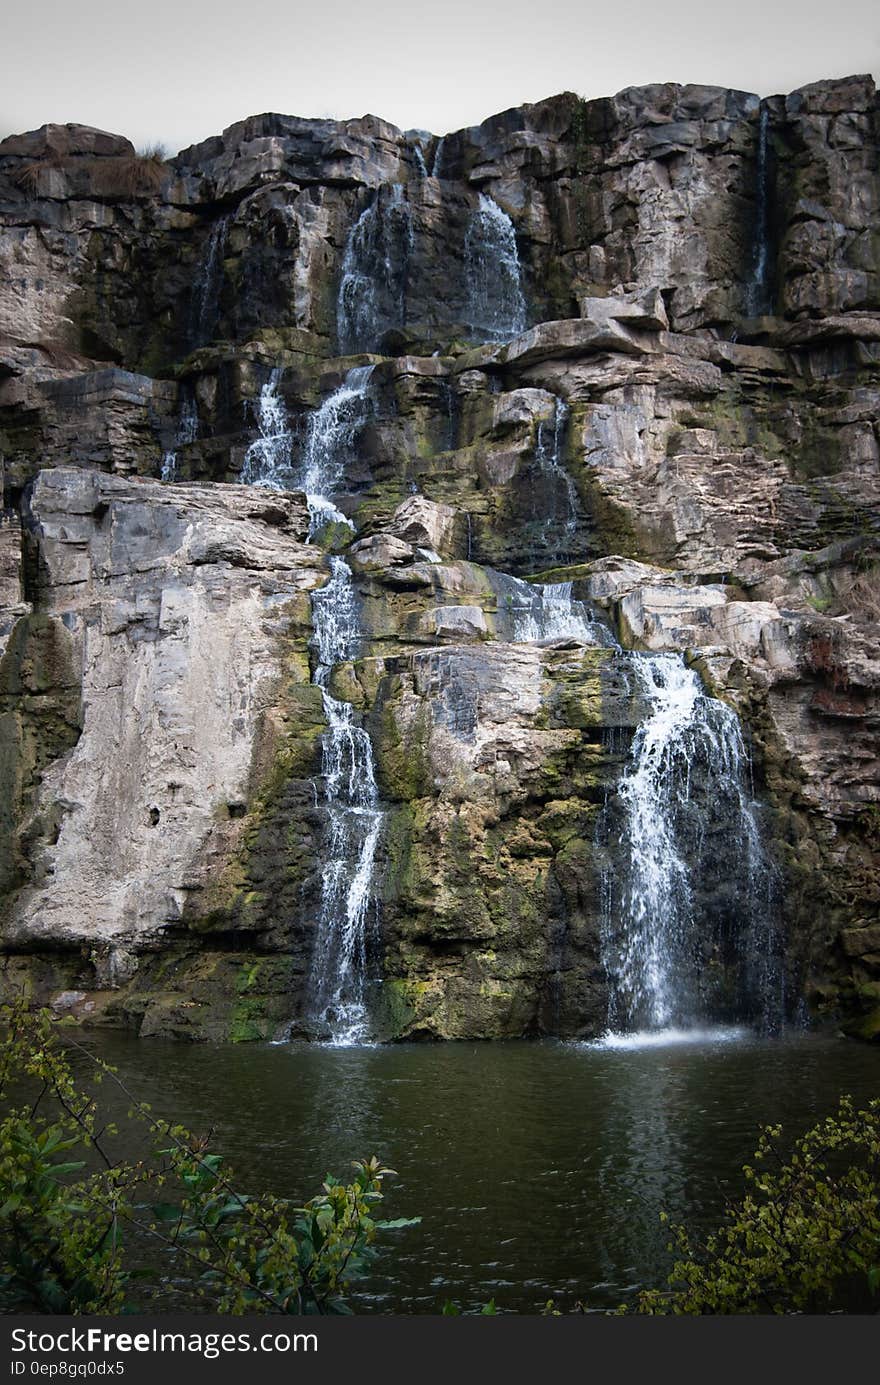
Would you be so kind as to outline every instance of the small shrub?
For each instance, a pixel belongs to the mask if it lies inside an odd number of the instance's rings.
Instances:
[[[880,1100],[873,1099],[865,1109],[856,1110],[851,1097],[843,1096],[836,1113],[820,1121],[797,1140],[789,1157],[782,1157],[780,1125],[763,1129],[752,1165],[743,1168],[749,1191],[728,1212],[719,1229],[699,1243],[682,1227],[673,1227],[673,1246],[681,1255],[669,1277],[669,1289],[642,1291],[633,1310],[641,1314],[771,1314],[877,1310],[877,1296],[880,1289]]]
[[[30,1012],[23,1000],[0,1010],[0,1097],[6,1112],[0,1122],[0,1311],[76,1314],[128,1312],[130,1290],[139,1279],[173,1284],[188,1297],[203,1297],[213,1311],[229,1313],[346,1313],[345,1291],[376,1253],[374,1242],[380,1231],[411,1223],[375,1219],[384,1179],[391,1171],[374,1158],[356,1162],[349,1184],[328,1175],[319,1194],[300,1207],[286,1199],[243,1193],[221,1154],[183,1127],[153,1116],[147,1106],[132,1099],[126,1135],[139,1134],[143,1156],[120,1160],[115,1151],[116,1129],[104,1119],[99,1100],[101,1081],[119,1079],[72,1040],[63,1041],[63,1026],[46,1011]],[[71,1044],[91,1064],[91,1082],[76,1080],[70,1062]],[[156,1257],[173,1261],[173,1276],[156,1267]]]
[[[466,1315],[461,1308],[457,1301],[447,1299],[442,1306],[441,1311],[441,1316],[459,1316]],[[498,1315],[498,1309],[493,1298],[485,1302],[473,1311],[472,1315]]]
[[[834,597],[808,596],[805,599],[808,606],[818,613],[823,614],[828,612],[834,604]]]

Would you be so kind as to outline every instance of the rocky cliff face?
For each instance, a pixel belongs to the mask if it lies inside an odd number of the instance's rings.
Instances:
[[[369,118],[344,124],[259,115],[162,165],[116,135],[53,125],[0,143],[0,433],[5,507],[0,532],[0,871],[7,984],[25,975],[95,1019],[194,1039],[322,1032],[312,993],[336,823],[327,747],[336,699],[369,735],[381,828],[371,851],[363,962],[370,1024],[381,1037],[598,1033],[607,1023],[608,813],[647,707],[627,651],[679,651],[743,721],[776,885],[772,901],[788,1006],[870,1037],[880,1033],[880,657],[880,287],[878,103],[869,78],[851,78],[768,99],[713,88],[656,86],[589,103],[566,94],[439,139]],[[314,602],[343,555],[358,627],[323,676]],[[705,974],[728,975],[736,914],[709,879],[694,881],[695,909],[731,920],[704,949]],[[326,477],[330,446],[334,522],[316,526],[312,493]],[[721,819],[710,828],[720,861],[728,860]],[[719,982],[721,1012],[737,1015],[727,982]]]

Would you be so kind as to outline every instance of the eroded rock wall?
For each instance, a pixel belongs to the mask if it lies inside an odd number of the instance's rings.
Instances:
[[[859,76],[768,99],[713,88],[654,86],[587,103],[568,93],[439,139],[370,118],[342,123],[257,115],[165,163],[136,154],[126,139],[74,126],[50,126],[0,143],[0,429],[5,509],[0,532],[0,824],[7,980],[31,973],[44,994],[73,991],[92,1018],[185,1037],[264,1038],[303,1021],[328,827],[320,793],[325,712],[317,686],[309,594],[329,577],[327,549],[347,552],[364,636],[358,657],[334,670],[334,693],[355,705],[371,735],[386,822],[378,855],[371,1005],[381,1036],[476,1037],[601,1031],[608,1009],[600,939],[602,856],[596,825],[644,711],[612,643],[526,632],[515,618],[523,577],[570,582],[627,649],[681,651],[744,719],[779,875],[791,1006],[869,1037],[880,1032],[878,650],[880,619],[880,287],[876,93]],[[310,544],[304,495],[240,485],[266,385],[275,382],[292,473],[301,471],[314,412],[355,365],[373,364],[363,415],[340,444],[337,506],[350,519]],[[486,334],[475,321],[473,239],[481,197],[491,197],[511,229],[528,319],[522,331]]]

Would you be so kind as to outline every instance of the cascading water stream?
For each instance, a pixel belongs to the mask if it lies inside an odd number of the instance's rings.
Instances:
[[[609,1018],[611,1030],[689,1028],[717,1018],[719,1008],[735,1018],[757,1020],[765,1030],[778,1026],[782,1017],[781,975],[773,917],[774,872],[762,849],[757,806],[750,788],[749,763],[737,716],[728,706],[704,693],[697,675],[677,654],[633,655],[630,662],[637,689],[647,703],[647,715],[637,730],[616,795],[616,812],[605,811],[602,835],[612,861],[603,879],[602,954],[611,989]],[[725,975],[734,977],[734,993],[725,997]]]
[[[310,516],[309,539],[313,539],[322,526],[329,522],[341,522],[353,527],[350,522],[333,503],[331,497],[338,492],[343,482],[345,463],[352,451],[356,438],[366,419],[370,408],[370,383],[374,366],[354,367],[348,372],[341,386],[325,399],[318,409],[309,416],[301,469],[296,485],[306,493]]]
[[[510,218],[492,198],[481,192],[477,209],[471,214],[466,231],[464,251],[468,324],[473,331],[490,341],[510,340],[526,329],[526,306],[522,288],[522,277],[513,224]]]
[[[375,903],[374,869],[384,816],[380,805],[369,733],[359,724],[353,705],[332,695],[328,688],[335,665],[356,658],[360,645],[360,630],[351,570],[341,557],[332,556],[330,581],[311,595],[316,665],[312,681],[320,688],[327,727],[322,739],[322,773],[328,824],[326,855],[321,871],[321,898],[309,992],[309,1017],[316,1029],[328,1032],[332,1044],[349,1045],[363,1041],[367,1034],[366,994],[369,926]],[[369,408],[369,388],[372,366],[351,369],[343,382],[308,418],[300,472],[294,476],[291,460],[292,440],[285,407],[279,393],[281,369],[275,369],[261,390],[257,407],[258,437],[248,449],[242,471],[243,483],[305,491],[310,515],[308,542],[330,521],[354,527],[330,499],[343,483],[345,464]]]
[[[500,609],[508,611],[510,616],[509,638],[515,643],[547,643],[559,640],[573,640],[589,645],[614,647],[616,642],[609,628],[593,615],[586,603],[572,598],[572,582],[549,584],[533,584],[505,574],[492,573],[490,579],[498,589]]]
[[[328,727],[323,737],[322,773],[329,826],[327,853],[321,872],[321,901],[310,983],[310,1017],[317,1026],[328,1028],[332,1044],[349,1045],[365,1040],[368,1020],[366,1001],[369,926],[375,901],[374,886],[375,859],[383,823],[369,734],[357,721],[353,706],[332,696],[328,689],[334,665],[355,658],[361,640],[351,570],[340,557],[331,557],[331,581],[313,593],[312,604],[317,662],[313,680],[320,688]]]
[[[256,419],[258,427],[258,436],[247,449],[241,471],[242,484],[261,486],[277,490],[292,490],[294,477],[292,462],[293,443],[286,408],[279,392],[282,369],[276,366],[262,387],[256,406]]]
[[[338,492],[344,481],[345,466],[370,409],[369,389],[373,365],[352,368],[342,384],[309,415],[299,469],[293,464],[294,441],[285,404],[279,392],[282,370],[275,367],[261,389],[256,408],[258,435],[246,451],[241,473],[241,483],[279,490],[301,490],[305,492],[310,516],[309,541],[329,522],[352,524],[332,502],[331,496]]]
[[[343,355],[371,348],[377,334],[379,317],[378,294],[373,272],[372,245],[376,238],[376,226],[378,219],[378,193],[376,198],[361,214],[348,237],[343,254],[342,271],[337,303],[337,326],[339,349]]]
[[[368,930],[374,898],[374,864],[384,816],[379,803],[370,736],[358,723],[353,706],[331,695],[329,685],[334,666],[355,657],[361,640],[351,570],[341,557],[331,557],[331,580],[311,596],[317,658],[313,682],[320,687],[327,728],[322,739],[322,769],[328,824],[326,856],[321,872],[321,900],[310,987],[310,1018],[317,1028],[327,1030],[333,1043],[343,1045],[363,1041],[367,1031],[366,989]],[[275,371],[261,393],[258,414],[260,436],[247,453],[255,483],[304,490],[310,514],[309,541],[330,521],[354,527],[331,500],[344,483],[345,464],[370,407],[369,390],[372,366],[351,369],[342,384],[309,415],[300,468],[294,477],[290,463],[291,441],[286,412],[277,391],[281,372]]]
[[[409,258],[413,242],[411,210],[402,184],[380,186],[374,198],[355,223],[347,240],[343,255],[342,270],[337,302],[337,330],[340,354],[347,355],[378,349],[383,335],[388,329],[403,327],[406,319],[406,292]]]
[[[781,1016],[781,974],[772,919],[773,874],[761,848],[757,809],[748,787],[748,760],[737,720],[730,708],[704,694],[697,677],[677,655],[630,655],[633,680],[647,709],[606,819],[609,865],[603,878],[602,953],[611,993],[609,1020],[612,1030],[648,1030],[654,1037],[675,1025],[687,1031],[721,1015],[738,1017],[736,995],[748,1013],[771,1029]],[[330,581],[311,597],[317,657],[313,680],[321,692],[327,728],[322,739],[322,771],[327,832],[309,997],[309,1023],[336,1044],[362,1043],[368,1033],[368,974],[370,929],[376,918],[376,859],[384,821],[369,735],[352,706],[330,693],[333,668],[358,656],[361,636],[351,570],[341,557],[332,557]],[[247,451],[241,479],[254,484],[303,489],[308,497],[310,541],[330,521],[350,524],[334,503],[345,483],[346,467],[370,410],[371,365],[354,369],[308,418],[298,470],[291,465],[292,439],[276,369],[262,388],[257,407],[258,436]],[[495,573],[500,637],[523,643],[565,641],[614,647],[614,637],[566,583],[534,584]],[[493,261],[506,270],[492,291],[473,242],[469,247],[469,283],[488,329],[500,339],[521,329],[525,319],[512,225],[497,205],[482,197],[480,211],[497,231]],[[541,533],[547,546],[572,534],[578,523],[577,495],[563,463],[568,407],[558,399],[553,415],[538,426],[535,460],[547,483]],[[380,221],[377,200],[360,218],[362,253]],[[347,307],[379,304],[368,292],[353,291]],[[517,298],[504,300],[504,289],[514,282],[509,254],[515,258]]]

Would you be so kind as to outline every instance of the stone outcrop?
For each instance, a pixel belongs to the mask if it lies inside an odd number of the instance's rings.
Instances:
[[[880,1034],[880,268],[877,98],[869,78],[853,77],[770,98],[700,86],[657,85],[586,103],[568,92],[441,138],[400,131],[373,116],[343,123],[255,115],[164,163],[106,132],[56,124],[0,142],[0,453],[5,506],[0,529],[0,885],[8,983],[30,974],[41,994],[79,993],[78,1012],[146,1034],[245,1039],[302,1031],[328,827],[319,792],[326,711],[317,685],[310,594],[328,580],[331,553],[346,553],[360,609],[361,648],[332,671],[332,694],[353,704],[370,734],[385,819],[377,860],[379,930],[371,1005],[383,1038],[597,1033],[605,1022],[598,819],[644,711],[626,673],[627,650],[680,651],[744,721],[780,880],[790,1007],[869,1038]],[[338,436],[337,522],[311,541],[305,495],[241,485],[265,390],[275,390],[290,467],[301,473],[315,411],[355,366],[373,365],[362,410]],[[481,197],[492,199],[511,230],[527,312],[525,330],[488,332],[472,321],[485,264],[472,251]],[[546,637],[522,624],[527,579],[568,583],[609,637]]]

